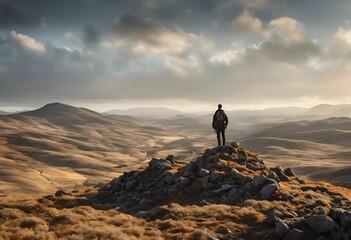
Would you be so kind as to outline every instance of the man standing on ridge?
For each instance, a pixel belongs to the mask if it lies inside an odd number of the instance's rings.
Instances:
[[[218,145],[219,146],[221,146],[221,142],[220,135],[222,135],[222,141],[223,139],[222,145],[225,145],[225,130],[228,124],[228,118],[227,116],[222,109],[222,105],[220,104],[219,103],[218,108],[214,114],[212,124],[212,128],[215,129],[217,135]]]

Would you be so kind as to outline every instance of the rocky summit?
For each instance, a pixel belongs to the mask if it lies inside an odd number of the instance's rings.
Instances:
[[[336,187],[332,185],[320,182],[313,182],[297,177],[291,169],[284,169],[280,166],[272,167],[266,165],[257,154],[241,148],[236,141],[228,145],[205,150],[203,154],[189,163],[178,162],[172,154],[164,159],[152,159],[146,168],[142,170],[127,172],[100,188],[93,201],[95,205],[107,206],[111,208],[116,207],[120,211],[150,222],[160,222],[173,219],[176,213],[175,208],[190,208],[189,212],[180,211],[178,218],[187,221],[191,219],[196,222],[196,226],[206,232],[206,238],[198,238],[194,235],[183,235],[195,239],[278,239],[291,240],[316,239],[345,240],[351,238],[351,204],[348,198],[348,190]],[[205,211],[217,208],[220,214],[213,212],[213,224],[200,224],[203,220],[203,214],[199,213],[201,208]],[[167,227],[162,225],[166,233]],[[212,218],[210,213],[205,216]]]
[[[346,240],[351,238],[351,190],[321,182],[316,182],[300,178],[290,169],[285,169],[279,166],[271,167],[265,164],[257,154],[242,148],[235,141],[228,145],[205,150],[201,155],[193,158],[190,162],[179,156],[170,155],[162,159],[151,159],[144,168],[127,172],[104,185],[71,190],[61,189],[54,195],[36,197],[25,195],[0,195],[0,239],[28,239],[49,240],[59,239],[144,240],[185,240],[189,239],[200,240],[260,240],[264,239],[271,240]]]

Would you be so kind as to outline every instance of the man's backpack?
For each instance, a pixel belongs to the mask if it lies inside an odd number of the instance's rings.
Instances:
[[[223,110],[218,110],[215,117],[215,128],[222,127],[224,126],[224,121],[225,121],[224,117],[225,119],[224,114],[225,114]]]
[[[220,110],[219,110],[216,115],[216,118],[215,119],[217,123],[223,123],[224,121],[224,111]]]

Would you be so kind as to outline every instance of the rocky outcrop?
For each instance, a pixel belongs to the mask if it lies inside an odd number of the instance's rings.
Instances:
[[[164,159],[152,159],[144,170],[127,172],[118,178],[113,179],[110,183],[101,187],[95,201],[101,204],[112,204],[140,218],[154,219],[162,217],[165,212],[164,206],[174,202],[189,205],[225,204],[239,206],[249,204],[251,200],[266,206],[269,202],[273,207],[268,211],[262,213],[266,215],[266,222],[278,238],[287,240],[292,239],[348,239],[351,235],[351,204],[349,200],[339,194],[331,191],[325,186],[298,178],[290,168],[284,170],[281,166],[271,167],[267,166],[258,156],[250,151],[240,148],[238,143],[234,142],[229,145],[205,150],[203,154],[187,164],[177,162],[172,154]],[[218,230],[219,234],[231,234],[230,230],[225,228]]]

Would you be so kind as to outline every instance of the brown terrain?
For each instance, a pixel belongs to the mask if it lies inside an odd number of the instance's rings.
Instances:
[[[227,130],[228,140],[240,139],[242,148],[235,142],[220,148],[209,148],[217,141],[209,126],[211,115],[185,115],[138,118],[122,115],[103,115],[90,110],[57,103],[53,103],[33,111],[0,116],[0,239],[255,239],[349,239],[351,235],[351,191],[345,187],[351,186],[349,178],[350,164],[350,118],[343,117],[314,120],[317,116],[308,115],[309,121],[301,121],[302,116],[280,115],[271,110],[261,118],[256,117],[263,112],[244,113],[238,118],[230,113],[231,124]],[[335,108],[322,106],[323,117]],[[316,179],[324,182],[311,181]]]
[[[203,149],[202,145],[197,143],[184,134],[168,131],[160,125],[156,127],[144,126],[131,117],[114,115],[105,116],[87,109],[74,107],[54,102],[34,111],[0,117],[0,193],[4,194],[17,192],[30,194],[43,193],[51,193],[59,188],[71,189],[89,185],[103,183],[131,168],[137,168],[152,157],[157,157],[171,152],[182,157],[185,161],[193,156],[193,149]]]
[[[334,184],[351,188],[350,172],[351,174],[351,153],[350,149],[351,143],[351,119],[344,117],[337,118],[335,117],[326,119],[313,121],[298,121],[279,124],[247,137],[241,141],[243,145],[248,146],[253,150],[258,153],[271,164],[280,165],[293,168],[298,173],[311,179],[327,181]]]
[[[268,166],[255,153],[242,149],[235,142],[220,148],[209,149],[189,163],[182,163],[170,156],[165,159],[152,159],[144,169],[130,171],[98,188],[90,188],[68,192],[58,191],[55,195],[37,196],[7,196],[0,198],[0,238],[5,239],[210,239],[276,239],[293,240],[348,239],[351,234],[351,191],[322,182],[313,182],[298,177],[289,169]]]

